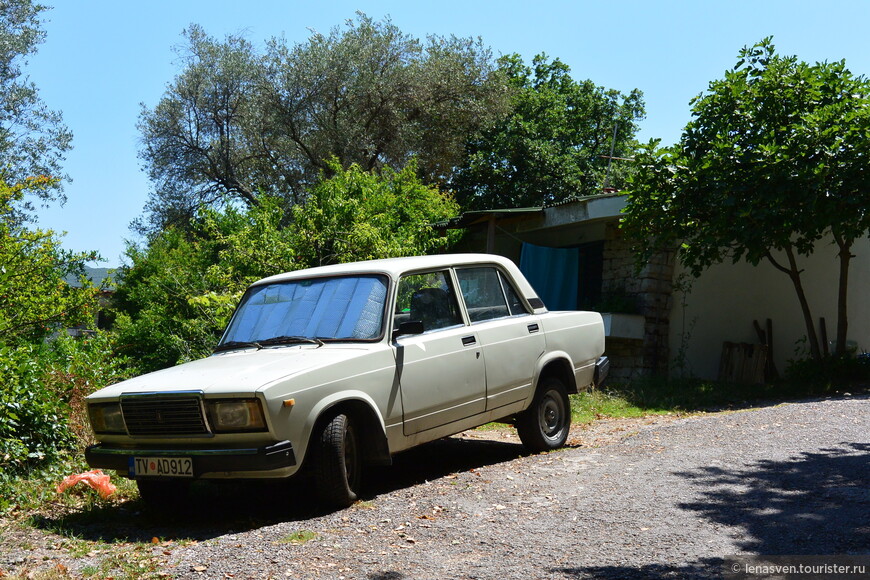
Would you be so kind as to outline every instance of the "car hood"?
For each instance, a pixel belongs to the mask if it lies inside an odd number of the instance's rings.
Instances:
[[[327,345],[320,347],[311,345],[272,347],[258,350],[248,349],[219,353],[206,358],[136,377],[102,389],[90,395],[90,399],[113,398],[125,393],[160,392],[198,390],[208,394],[238,393],[242,392],[253,393],[274,383],[317,369],[344,362],[364,355],[374,349],[373,345]]]

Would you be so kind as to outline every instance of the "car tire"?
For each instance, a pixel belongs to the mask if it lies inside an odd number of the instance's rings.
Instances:
[[[191,482],[186,480],[161,480],[137,479],[137,484],[141,499],[150,507],[157,510],[168,512],[182,507],[186,505],[189,494],[189,490]]]
[[[315,477],[317,481],[317,493],[320,501],[331,507],[343,508],[351,505],[357,500],[362,474],[362,456],[356,428],[351,417],[345,414],[338,414],[325,424],[316,442],[317,448]]]
[[[566,389],[562,381],[554,377],[548,377],[541,382],[528,409],[517,417],[516,426],[520,438],[524,446],[529,450],[536,453],[556,449],[563,446],[567,440],[571,421],[570,406]]]

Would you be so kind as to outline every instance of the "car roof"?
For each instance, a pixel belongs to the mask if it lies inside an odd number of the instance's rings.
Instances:
[[[421,256],[404,257],[353,262],[303,269],[271,276],[260,280],[251,285],[252,287],[268,284],[307,278],[339,275],[368,274],[384,274],[396,281],[405,273],[452,267],[461,267],[479,265],[496,265],[509,274],[520,292],[529,300],[538,297],[537,293],[523,276],[518,267],[512,260],[499,255],[478,253],[461,253]],[[546,311],[545,306],[534,307],[536,312]]]
[[[397,278],[407,272],[443,267],[459,266],[479,264],[497,264],[510,268],[514,264],[508,259],[497,255],[469,253],[465,254],[450,254],[404,257],[372,260],[346,263],[303,269],[271,276],[258,281],[254,285],[301,278],[325,276],[338,274],[381,273]]]

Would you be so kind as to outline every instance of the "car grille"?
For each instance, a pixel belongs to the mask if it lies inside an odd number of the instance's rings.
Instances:
[[[129,435],[148,436],[161,436],[165,437],[207,435],[209,430],[203,415],[201,398],[196,396],[165,396],[143,395],[122,397],[121,402],[123,416]]]

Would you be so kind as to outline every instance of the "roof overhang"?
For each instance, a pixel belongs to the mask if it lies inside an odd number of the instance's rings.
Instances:
[[[459,216],[433,225],[440,230],[463,229],[484,234],[486,252],[494,252],[496,245],[496,237],[505,235],[520,241],[544,246],[565,247],[604,239],[607,224],[618,222],[626,205],[626,195],[615,192],[608,192],[596,195],[572,198],[549,206],[484,210],[466,212]]]

